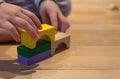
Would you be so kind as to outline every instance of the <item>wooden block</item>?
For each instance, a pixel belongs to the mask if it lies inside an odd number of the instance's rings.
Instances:
[[[44,40],[39,40],[37,44],[37,47],[33,49],[31,49],[21,45],[22,46],[18,46],[17,49],[18,54],[27,58],[29,58],[36,55],[40,53],[42,53],[47,50],[50,50],[51,48],[51,42]]]
[[[110,10],[119,10],[119,7],[118,6],[114,4],[110,4],[109,7]]]
[[[55,28],[56,27],[52,26],[46,24],[42,24],[42,29],[37,31],[39,32],[41,39],[42,39],[50,41],[54,41],[55,39]],[[36,47],[36,44],[38,40],[35,39],[31,37],[29,33],[24,30],[22,30],[21,35],[21,44],[24,45],[24,46],[32,49]]]
[[[51,43],[51,53],[53,56],[56,52],[57,53],[56,49],[57,50],[58,48],[58,53],[60,51],[65,48],[66,48],[66,49],[70,47],[70,35],[66,34],[67,33],[58,32],[55,36],[55,41]]]
[[[44,52],[36,55],[32,57],[28,58],[27,58],[23,56],[18,54],[18,62],[19,62],[25,65],[30,65],[42,60],[47,58],[51,56],[51,50],[48,50]]]

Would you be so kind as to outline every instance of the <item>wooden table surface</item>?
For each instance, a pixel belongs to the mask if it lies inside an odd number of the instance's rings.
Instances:
[[[71,28],[67,31],[71,36],[71,48],[56,55],[52,57],[33,65],[28,67],[17,63],[17,54],[16,49],[17,45],[5,44],[7,45],[0,45],[0,79],[120,79],[120,28],[120,10],[117,10],[113,11],[109,9],[111,4],[116,4],[120,9],[120,0],[72,0],[73,8],[72,6],[72,11],[68,19],[71,25]]]

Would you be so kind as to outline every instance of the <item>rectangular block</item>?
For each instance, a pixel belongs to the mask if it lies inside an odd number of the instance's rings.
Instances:
[[[33,49],[31,49],[21,45],[22,46],[18,46],[17,49],[18,54],[23,56],[27,58],[29,58],[33,56],[43,52],[51,49],[51,43],[48,41],[43,40],[39,40],[37,44],[37,47]]]
[[[18,62],[19,62],[26,65],[30,65],[42,60],[47,58],[51,56],[51,50],[47,50],[49,51],[46,51],[37,55],[33,56],[34,57],[28,58],[24,57],[18,54]]]

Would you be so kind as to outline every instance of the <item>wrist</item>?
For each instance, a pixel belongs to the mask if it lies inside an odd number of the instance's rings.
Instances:
[[[45,1],[54,1],[55,2],[57,0],[40,0],[39,5],[39,6]]]

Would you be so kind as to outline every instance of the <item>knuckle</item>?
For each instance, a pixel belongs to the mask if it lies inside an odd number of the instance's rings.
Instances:
[[[3,27],[5,25],[6,21],[2,20],[0,20],[0,27]]]
[[[14,31],[14,27],[8,27],[7,29],[12,32]]]
[[[32,20],[29,20],[29,23],[34,26],[35,26],[35,25]]]
[[[1,27],[4,23],[4,21],[0,20],[0,25]]]
[[[20,23],[24,26],[27,26],[28,24],[28,23],[24,21]]]
[[[68,24],[68,22],[66,18],[62,15],[60,17],[62,23],[67,24]]]
[[[68,24],[68,21],[65,19],[63,19],[62,22],[64,24]]]
[[[30,14],[31,19],[32,18],[36,17],[35,14],[31,13]]]

